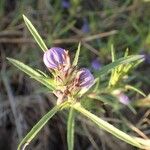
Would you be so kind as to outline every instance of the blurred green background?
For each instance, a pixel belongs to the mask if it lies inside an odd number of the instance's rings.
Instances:
[[[0,0],[0,67],[1,71],[0,78],[0,150],[15,150],[19,140],[26,134],[42,115],[52,108],[55,103],[55,97],[51,94],[42,86],[8,63],[5,57],[11,57],[19,60],[29,65],[48,73],[42,61],[43,53],[33,39],[23,21],[22,14],[24,14],[29,18],[44,40],[49,48],[53,46],[58,46],[67,49],[73,57],[79,42],[82,44],[79,65],[92,69],[92,61],[98,59],[102,67],[112,61],[111,60],[110,48],[112,43],[118,57],[122,56],[128,47],[130,54],[141,54],[145,55],[145,60],[136,70],[132,72],[133,82],[148,95],[150,90],[150,5],[148,0],[92,0]],[[134,148],[122,142],[102,131],[98,131],[93,125],[87,126],[87,120],[79,117],[77,123],[75,141],[75,149],[80,150],[121,150],[134,150]],[[59,114],[54,117],[34,141],[28,149],[43,150],[66,150],[66,115]],[[138,114],[134,115],[129,112],[127,114],[131,122],[141,129],[144,133],[150,136],[150,119],[143,123],[142,121],[150,116],[150,110],[141,105],[137,109]],[[106,113],[103,117],[112,122],[123,130],[127,129],[118,123],[120,120],[113,116],[110,108],[107,108]],[[141,98],[136,95],[134,95],[136,99]],[[79,122],[83,119],[83,123]],[[149,103],[149,98],[147,97]]]

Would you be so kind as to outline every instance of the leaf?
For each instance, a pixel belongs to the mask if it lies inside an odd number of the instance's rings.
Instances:
[[[111,45],[111,52],[112,62],[116,61],[115,60],[115,54],[114,47],[115,46]]]
[[[73,105],[70,106],[72,107],[78,111],[91,120],[99,127],[105,130],[118,138],[126,142],[127,143],[128,143],[139,148],[140,148],[143,146],[138,142],[131,136],[130,136],[127,134],[123,132],[107,122],[99,118],[95,115],[90,112],[82,107],[80,104],[81,103],[77,103]]]
[[[146,97],[145,93],[143,92],[139,89],[135,87],[130,85],[126,85],[125,87],[126,89],[130,89],[135,91],[145,97]]]
[[[55,85],[53,80],[51,78],[39,77],[31,77],[34,79],[38,81],[44,85],[51,90],[54,90],[55,89]]]
[[[125,51],[124,57],[127,57],[129,54],[129,49],[128,47]]]
[[[144,56],[142,55],[130,55],[132,56],[128,56],[124,58],[124,57],[117,60],[103,67],[100,71],[96,73],[96,76],[100,76],[104,74],[106,74],[116,67],[120,65],[129,63],[135,61],[139,60],[144,59]]]
[[[78,49],[77,49],[73,63],[73,66],[76,66],[78,62],[79,55],[80,53],[81,43],[78,44]]]
[[[100,78],[96,78],[95,81],[95,86],[93,92],[95,92],[99,90],[99,88]]]
[[[148,150],[150,149],[150,139],[143,139],[138,137],[134,137],[137,141],[143,145],[143,149]]]
[[[55,89],[54,86],[53,80],[49,78],[47,78],[42,75],[41,74],[30,67],[19,61],[11,58],[7,58],[9,61],[10,62],[15,66],[27,74],[32,78],[33,78],[46,86],[50,89],[53,90]]]
[[[74,135],[75,121],[75,112],[73,111],[76,111],[72,108],[70,108],[69,117],[68,115],[67,129],[67,138],[68,150],[73,150],[74,148]]]
[[[51,118],[65,105],[66,105],[66,103],[62,103],[62,104],[56,106],[52,109],[40,119],[41,120],[37,123],[36,124],[31,130],[20,143],[17,150],[24,150],[25,148],[33,139],[39,132],[50,119]]]
[[[26,25],[33,36],[35,40],[43,51],[49,50],[48,49],[41,37],[37,31],[28,18],[24,15],[23,14],[23,18],[24,20]]]
[[[48,77],[44,72],[38,69],[36,69],[39,73],[45,77]]]
[[[111,75],[108,86],[110,88],[114,87],[119,83],[117,82],[121,81],[124,76],[128,74],[128,72],[139,64],[143,61],[143,59],[139,59],[139,60],[132,62],[124,64],[122,64],[118,66],[113,69]],[[127,49],[124,55],[124,57],[125,59],[128,55],[128,49]]]

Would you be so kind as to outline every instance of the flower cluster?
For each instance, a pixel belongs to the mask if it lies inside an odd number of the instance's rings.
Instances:
[[[44,54],[43,59],[44,63],[49,70],[51,71],[54,76],[54,80],[57,88],[54,92],[58,99],[57,100],[57,104],[61,103],[66,100],[71,100],[76,96],[80,96],[84,93],[92,86],[94,82],[94,78],[90,71],[89,70],[85,68],[79,69],[77,69],[77,66],[75,66],[71,65],[70,58],[70,57],[67,50],[57,47],[52,47],[51,49],[47,50]]]

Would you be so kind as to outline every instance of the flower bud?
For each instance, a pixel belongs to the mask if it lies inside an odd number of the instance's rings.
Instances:
[[[47,50],[44,54],[43,58],[44,64],[45,64],[47,68],[52,69],[59,69],[57,70],[63,69],[67,70],[70,66],[70,57],[68,56],[68,52],[61,48],[57,47],[52,47],[51,49]]]
[[[83,88],[89,88],[93,85],[94,81],[94,77],[93,76],[89,70],[85,68],[81,69],[77,72],[76,78],[76,82],[75,80],[76,83],[76,86]]]
[[[119,90],[114,90],[113,93],[118,99],[122,104],[127,105],[130,103],[128,96],[121,91]]]
[[[123,93],[120,93],[118,96],[119,101],[123,104],[126,105],[130,104],[129,103],[129,99],[128,96]]]

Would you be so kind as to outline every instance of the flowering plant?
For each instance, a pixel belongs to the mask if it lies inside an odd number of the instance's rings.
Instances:
[[[61,48],[55,47],[53,47],[45,52],[43,58],[43,60],[47,68],[52,72],[53,72],[54,79],[54,83],[57,88],[53,92],[57,97],[57,104],[61,104],[63,102],[68,100],[72,101],[75,100],[83,94],[92,86],[94,82],[94,78],[93,76],[88,69],[84,68],[83,68],[79,70],[77,68],[75,65],[71,65],[70,60],[70,58],[67,51]]]
[[[45,74],[41,71],[37,71],[17,60],[10,58],[7,59],[17,67],[26,73],[31,77],[44,85],[52,92],[56,95],[57,99],[57,105],[46,114],[40,120],[25,137],[18,146],[18,150],[24,149],[34,138],[48,121],[54,115],[59,111],[66,109],[70,110],[68,118],[67,127],[67,141],[69,150],[73,150],[74,146],[74,138],[75,116],[75,112],[78,111],[86,117],[93,122],[99,127],[105,130],[120,139],[136,147],[141,148],[146,148],[150,146],[146,140],[131,136],[120,130],[115,127],[92,113],[86,109],[81,105],[82,97],[95,83],[95,88],[92,88],[91,92],[86,95],[90,98],[99,100],[102,99],[98,93],[97,86],[99,82],[99,78],[109,72],[112,72],[111,76],[107,90],[113,94],[114,89],[120,78],[124,76],[124,73],[128,71],[131,68],[136,64],[132,62],[140,62],[143,60],[143,56],[139,55],[126,56],[117,60],[113,57],[113,62],[97,71],[95,75],[96,76],[95,80],[91,73],[88,69],[84,68],[79,69],[77,64],[80,51],[80,43],[79,45],[74,58],[72,64],[70,60],[69,52],[63,48],[53,47],[49,49],[47,47],[38,33],[32,24],[27,18],[28,17],[23,16],[25,22],[29,30],[40,47],[44,51],[43,60],[44,63],[49,70],[53,76],[52,78]],[[135,89],[129,85],[128,88]],[[124,97],[119,92],[119,96]],[[112,49],[112,56],[114,56],[113,51]],[[122,103],[124,101],[121,99]],[[108,104],[113,105],[108,102]],[[121,71],[123,70],[123,74]],[[133,65],[130,64],[133,63]]]

